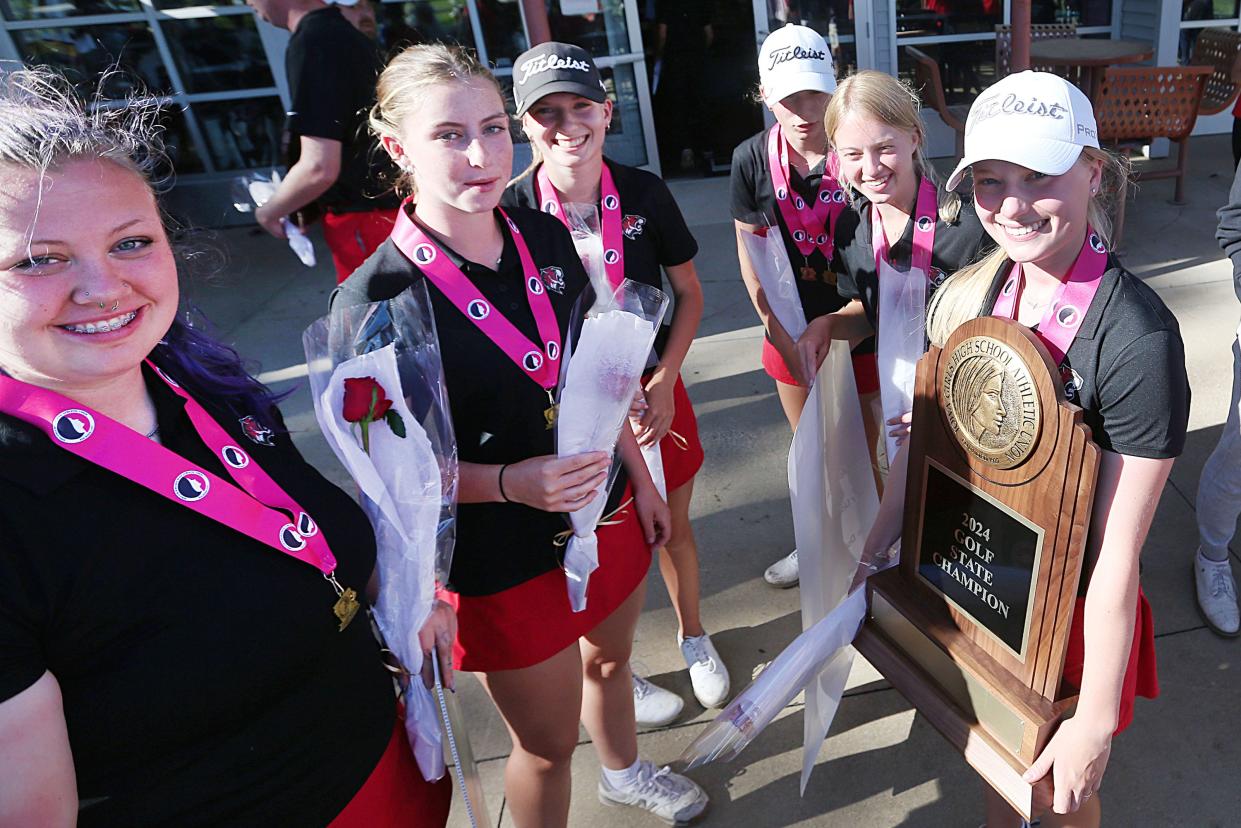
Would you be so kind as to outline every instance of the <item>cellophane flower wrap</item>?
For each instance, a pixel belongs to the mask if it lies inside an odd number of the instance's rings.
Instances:
[[[425,284],[420,282],[392,300],[358,306],[337,308],[305,330],[303,337],[316,416],[328,444],[359,486],[361,503],[372,524],[376,536],[379,592],[373,611],[386,643],[412,677],[405,688],[406,732],[425,779],[440,779],[445,772],[438,710],[430,692],[418,677],[424,657],[416,635],[432,609],[437,582],[447,582],[455,536],[455,501],[457,477],[457,454],[443,377],[441,356]],[[363,449],[362,431],[366,432],[367,451]]]
[[[234,206],[239,212],[249,213],[264,205],[277,190],[281,182],[279,171],[273,170],[269,173],[259,172],[250,172],[235,178],[231,185]],[[300,227],[286,216],[282,218],[281,222],[289,247],[306,267],[313,267],[317,263],[313,244]]]
[[[559,412],[556,424],[557,455],[566,457],[594,451],[614,452],[668,303],[667,295],[654,287],[625,279],[615,291],[606,286],[602,291],[585,291],[573,316],[577,323],[571,328],[564,349],[559,394]],[[571,608],[578,613],[586,608],[589,577],[598,567],[598,543],[595,531],[602,516],[620,464],[615,457],[607,480],[586,506],[568,515],[572,533],[567,542],[563,564]]]
[[[751,266],[760,283],[772,312],[780,324],[795,342],[808,327],[797,286],[797,281],[792,268],[782,234],[778,227],[765,227],[760,234],[742,230],[740,236],[749,258]]]

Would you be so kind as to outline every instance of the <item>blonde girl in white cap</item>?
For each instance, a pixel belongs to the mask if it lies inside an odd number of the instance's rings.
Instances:
[[[836,85],[830,50],[821,35],[805,26],[787,25],[771,33],[761,47],[759,65],[761,98],[776,118],[776,125],[749,138],[734,150],[731,173],[731,210],[735,225],[741,276],[765,330],[762,354],[763,368],[775,382],[781,405],[793,430],[808,396],[811,377],[804,371],[793,339],[773,313],[743,242],[743,233],[780,233],[796,278],[800,305],[807,321],[840,309],[846,303],[836,289],[836,278],[831,266],[834,220],[844,208],[844,194],[836,180],[836,163],[823,128],[823,115]],[[775,587],[792,587],[800,580],[796,549],[767,569],[763,578]],[[873,355],[862,359],[873,364]]]
[[[960,323],[984,314],[1008,317],[1035,330],[1058,362],[1066,398],[1082,408],[1093,439],[1102,452],[1079,595],[1074,609],[1063,681],[1080,689],[1076,713],[1062,724],[1025,776],[1030,783],[1050,774],[1054,784],[1053,807],[1041,825],[1093,826],[1101,821],[1098,792],[1116,735],[1132,721],[1135,696],[1157,696],[1152,613],[1139,585],[1139,555],[1172,463],[1184,447],[1189,399],[1183,345],[1176,320],[1153,290],[1123,268],[1107,247],[1110,228],[1104,198],[1123,197],[1127,170],[1116,158],[1100,149],[1090,101],[1075,86],[1049,73],[1022,72],[995,84],[974,102],[967,122],[964,157],[947,183],[950,190],[958,187],[967,173],[972,176],[977,217],[1000,247],[980,264],[952,275],[931,300],[928,325],[931,342],[941,346]],[[989,792],[988,826],[1020,825],[1020,821],[995,794]],[[897,537],[899,520],[878,523],[867,546],[877,548]]]

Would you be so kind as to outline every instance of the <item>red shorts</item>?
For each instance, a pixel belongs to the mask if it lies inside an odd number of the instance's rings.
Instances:
[[[689,395],[679,374],[674,385],[674,398],[675,414],[668,433],[660,442],[660,450],[664,471],[666,490],[671,492],[691,481],[703,465],[705,455],[700,440],[697,422]],[[644,376],[643,383],[648,379]]]
[[[538,664],[572,644],[604,620],[643,583],[652,557],[631,502],[614,517],[622,522],[597,528],[599,565],[589,580],[586,609],[575,614],[569,604],[565,574],[559,567],[499,593],[483,596],[466,596],[440,589],[440,598],[453,606],[458,618],[458,635],[453,649],[454,663],[461,671],[488,672],[523,668]],[[628,501],[631,494],[628,486],[620,502]]]
[[[323,217],[325,241],[331,253],[339,284],[349,277],[390,235],[394,226],[398,208],[360,212],[338,213],[326,212]]]
[[[876,354],[868,354],[852,354],[852,360],[858,395],[873,394],[879,389]],[[763,337],[761,360],[765,372],[778,382],[795,386],[799,384],[787,367],[781,355],[771,342]]]
[[[1152,610],[1143,592],[1139,590],[1133,641],[1123,682],[1116,734],[1122,732],[1132,722],[1135,698],[1139,696],[1153,699],[1159,695]],[[1085,659],[1083,634],[1085,597],[1078,597],[1075,606],[1063,674],[1064,682],[1075,688],[1080,686]]]
[[[402,719],[398,716],[392,737],[383,755],[362,787],[338,816],[330,823],[329,828],[441,828],[446,825],[452,798],[451,777],[447,774],[437,782],[425,781],[409,746]]]

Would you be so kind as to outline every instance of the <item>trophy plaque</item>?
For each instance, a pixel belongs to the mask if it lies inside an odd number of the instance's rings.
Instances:
[[[942,349],[932,347],[918,363],[910,443],[900,565],[868,579],[870,611],[854,645],[965,757],[966,761],[1027,820],[1051,802],[1050,775],[1033,787],[1021,779],[1077,698],[1061,691],[1061,678],[1088,530],[1099,455],[1078,407],[1066,402],[1051,356],[1036,334],[1009,320],[985,316],[960,325]]]

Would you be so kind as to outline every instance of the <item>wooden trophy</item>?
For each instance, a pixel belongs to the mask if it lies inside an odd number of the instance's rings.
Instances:
[[[1033,787],[1021,779],[1077,698],[1061,690],[1061,677],[1089,526],[1099,455],[1078,407],[1066,402],[1059,374],[1044,344],[1027,328],[1006,319],[982,316],[956,329],[943,349],[931,348],[917,366],[900,564],[869,579],[870,613],[855,641],[856,648],[961,752],[969,764],[1027,820],[1051,803],[1050,775]]]

